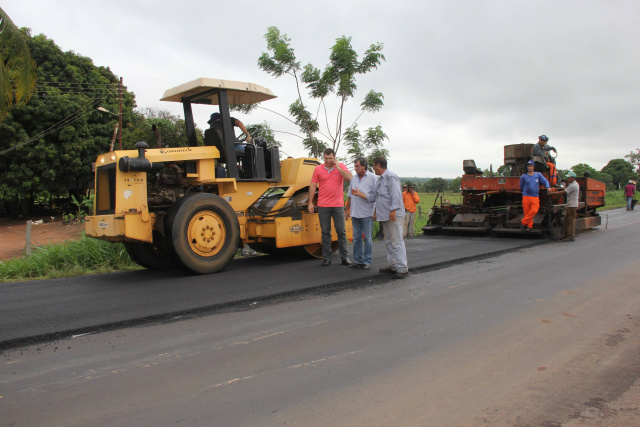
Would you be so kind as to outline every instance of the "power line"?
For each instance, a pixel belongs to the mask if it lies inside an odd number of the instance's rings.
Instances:
[[[69,124],[74,122],[87,115],[92,113],[94,108],[96,108],[98,104],[106,98],[106,96],[95,98],[91,104],[81,108],[75,112],[64,118],[52,126],[27,140],[17,144],[2,151],[0,151],[0,155],[4,154],[50,134],[61,129]]]
[[[113,86],[118,87],[118,83],[86,83],[64,82],[56,82],[40,81],[36,81],[36,85],[49,84],[59,85],[64,86],[79,86],[83,85],[90,86]]]

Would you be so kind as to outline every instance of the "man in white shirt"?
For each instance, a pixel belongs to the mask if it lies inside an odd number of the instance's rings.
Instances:
[[[354,268],[369,269],[371,264],[372,250],[373,213],[375,207],[377,179],[374,174],[367,171],[367,159],[363,157],[359,157],[354,163],[356,174],[351,180],[349,189],[346,210],[346,218],[352,217],[353,235],[353,249],[354,263],[348,267]]]
[[[570,170],[567,175],[567,180],[569,184],[565,190],[567,198],[567,206],[565,212],[563,223],[563,238],[560,240],[567,242],[573,242],[575,239],[575,222],[578,205],[579,190],[579,186],[576,180],[576,174]]]
[[[399,279],[405,278],[409,275],[408,271],[406,250],[402,234],[405,213],[405,209],[402,197],[402,185],[399,176],[387,169],[387,160],[383,157],[375,157],[373,161],[373,169],[376,175],[380,176],[377,183],[376,204],[374,219],[381,222],[384,232],[384,239],[387,250],[387,265],[378,270],[382,273],[393,273],[393,279]]]

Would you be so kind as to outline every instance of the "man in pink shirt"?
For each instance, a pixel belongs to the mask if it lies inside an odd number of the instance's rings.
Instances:
[[[627,205],[627,211],[630,211],[634,209],[633,200],[636,190],[636,186],[635,183],[631,180],[630,179],[627,185],[626,185],[624,189]]]
[[[324,152],[324,164],[318,165],[314,170],[309,190],[308,203],[308,212],[313,213],[315,209],[313,202],[317,187],[319,187],[318,202],[318,210],[320,226],[322,234],[322,245],[323,259],[322,266],[329,266],[331,262],[331,218],[333,222],[338,238],[340,256],[342,260],[342,264],[348,266],[352,264],[348,258],[343,189],[344,181],[350,182],[352,175],[344,164],[339,162],[335,157],[334,149],[328,148]]]

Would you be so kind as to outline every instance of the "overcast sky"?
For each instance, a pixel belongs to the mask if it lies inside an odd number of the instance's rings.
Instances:
[[[497,169],[503,162],[503,145],[537,142],[537,135],[546,134],[558,151],[557,166],[563,170],[584,162],[600,170],[610,159],[619,158],[640,147],[640,0],[606,1],[423,0],[419,1],[326,0],[321,2],[270,0],[266,1],[134,0],[3,0],[2,7],[18,27],[30,27],[33,35],[44,34],[62,48],[93,59],[95,65],[109,67],[135,93],[138,107],[163,108],[183,117],[181,104],[158,101],[165,90],[202,76],[252,82],[269,88],[279,97],[263,105],[284,114],[295,96],[293,81],[286,76],[276,79],[259,70],[256,59],[267,49],[264,37],[268,26],[276,26],[291,38],[298,60],[323,69],[328,62],[330,48],[341,35],[351,36],[354,48],[361,55],[372,43],[383,42],[386,61],[378,69],[358,79],[358,93],[345,117],[345,123],[355,120],[362,97],[371,89],[384,93],[385,105],[380,112],[362,116],[359,129],[380,124],[389,138],[385,145],[390,152],[389,168],[401,176],[453,178],[462,174],[462,160],[474,159],[479,167]],[[235,115],[245,123],[271,122],[275,130],[298,133],[295,127],[260,109],[249,116]],[[304,155],[299,138],[279,133],[284,152],[295,157]],[[203,107],[194,111],[197,124],[204,130],[210,110]]]

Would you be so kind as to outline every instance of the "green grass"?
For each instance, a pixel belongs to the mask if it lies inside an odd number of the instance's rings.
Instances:
[[[47,279],[90,274],[140,269],[141,267],[134,263],[127,254],[122,244],[117,244],[87,237],[83,234],[80,239],[60,244],[53,244],[35,248],[34,252],[30,255],[0,263],[0,282],[20,281],[36,279]]]
[[[605,206],[597,210],[599,211],[606,210],[615,208],[626,207],[626,199],[624,195],[624,190],[608,190],[605,197]]]

